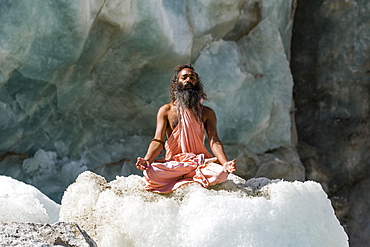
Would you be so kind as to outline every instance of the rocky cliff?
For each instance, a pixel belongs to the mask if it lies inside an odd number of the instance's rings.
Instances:
[[[330,196],[339,218],[350,236],[351,246],[366,246],[369,242],[369,227],[370,198],[366,188],[369,184],[370,166],[370,94],[370,6],[368,1],[309,1],[299,0],[295,17],[292,41],[292,55],[291,66],[294,79],[294,95],[296,111],[296,124],[298,132],[299,142],[298,149],[299,155],[306,169],[306,179],[320,181],[325,187]]]
[[[174,66],[181,63],[192,63],[202,78],[210,100],[205,103],[214,109],[218,117],[219,134],[230,157],[238,159],[239,166],[238,175],[245,177],[263,176],[305,180],[304,169],[295,150],[295,136],[291,115],[293,80],[289,66],[290,44],[295,6],[295,1],[180,1],[108,1],[86,0],[87,1],[56,3],[12,1],[3,2],[1,7],[1,51],[4,55],[0,62],[1,80],[0,84],[1,136],[0,151],[4,154],[2,167],[8,174],[35,185],[56,200],[60,200],[61,193],[83,170],[92,170],[112,179],[117,175],[127,175],[140,172],[133,166],[137,156],[145,154],[148,144],[154,133],[156,112],[158,107],[168,102],[168,87]],[[9,160],[18,160],[18,169],[9,171]]]

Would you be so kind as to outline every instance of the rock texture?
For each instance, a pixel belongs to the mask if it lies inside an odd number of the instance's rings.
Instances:
[[[295,84],[294,89],[296,108],[296,121],[299,140],[298,151],[306,170],[306,178],[321,182],[331,197],[339,218],[349,234],[351,246],[367,246],[370,240],[369,218],[370,204],[367,187],[370,174],[370,62],[370,6],[367,0],[349,1],[335,1],[331,0],[319,1],[298,0],[298,6],[295,17],[293,33],[291,66]]]
[[[52,225],[48,224],[32,223],[0,223],[0,246],[17,246],[22,247],[37,246],[41,246],[45,247],[52,246],[79,247],[97,247],[96,243],[89,236],[89,235],[76,224],[72,223],[59,222]]]
[[[22,169],[10,169],[6,158],[0,165],[0,172],[34,185],[56,201],[60,201],[63,191],[83,171],[92,170],[112,180],[117,175],[141,174],[134,166],[137,156],[144,155],[155,130],[155,117],[158,108],[169,101],[167,90],[174,66],[181,63],[193,63],[202,78],[210,100],[204,103],[214,109],[218,117],[219,134],[230,157],[238,159],[239,175],[245,177],[264,176],[294,180],[305,180],[305,173],[292,140],[296,139],[291,117],[293,79],[289,68],[290,44],[295,6],[294,0],[243,0],[233,1],[189,0],[185,1],[99,0],[85,0],[76,2],[52,3],[36,0],[31,3],[19,0],[1,2],[0,15],[0,62],[0,154],[10,155],[9,151],[21,154],[12,166]]]

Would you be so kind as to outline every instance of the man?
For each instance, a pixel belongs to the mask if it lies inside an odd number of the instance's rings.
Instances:
[[[222,144],[218,136],[216,125],[216,115],[212,109],[201,104],[206,97],[199,75],[195,71],[191,64],[177,65],[170,87],[170,95],[172,102],[161,107],[157,114],[157,124],[154,138],[151,142],[144,158],[138,157],[136,165],[138,169],[143,170],[147,183],[145,188],[151,191],[161,193],[167,193],[173,191],[184,184],[195,182],[199,183],[204,187],[226,181],[229,172],[231,173],[236,170],[236,160],[229,161],[226,155]],[[204,144],[205,132],[207,133],[210,147],[215,157],[210,154]],[[166,151],[165,160],[155,160],[164,147]],[[165,136],[169,138],[164,142]]]

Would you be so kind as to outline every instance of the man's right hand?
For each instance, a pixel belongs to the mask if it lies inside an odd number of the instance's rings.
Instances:
[[[146,160],[140,157],[137,158],[136,166],[138,169],[143,170],[147,170],[149,167],[149,162]]]

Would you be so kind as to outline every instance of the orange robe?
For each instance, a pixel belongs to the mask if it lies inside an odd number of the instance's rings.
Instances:
[[[173,191],[182,185],[189,183],[197,182],[204,187],[226,181],[228,173],[224,171],[223,166],[206,160],[213,157],[208,151],[204,144],[205,135],[204,124],[198,121],[191,110],[186,109],[182,111],[179,124],[175,128],[165,144],[166,154],[164,163],[154,162],[150,165],[148,169],[144,171],[144,175],[147,182],[145,188],[151,191],[161,193],[167,193]]]

